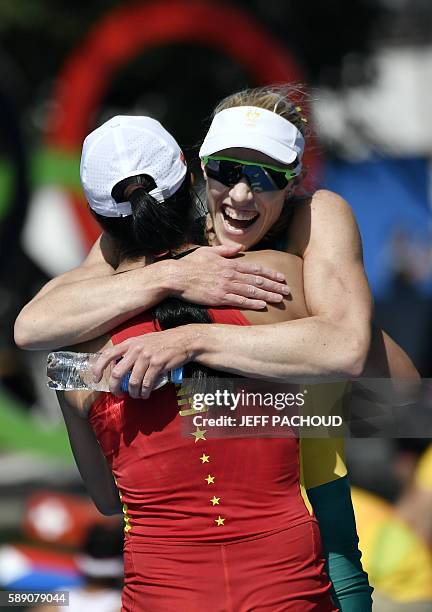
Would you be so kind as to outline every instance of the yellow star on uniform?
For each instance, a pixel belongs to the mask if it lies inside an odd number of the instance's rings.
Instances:
[[[197,427],[196,431],[189,434],[195,436],[195,444],[199,439],[206,440],[205,436],[203,435],[205,434],[207,430],[201,430],[199,429],[201,428]]]
[[[212,506],[216,505],[219,505],[220,501],[220,497],[218,497],[212,496],[214,497],[210,499],[210,502],[214,505]]]
[[[220,517],[220,514],[217,519],[215,519],[216,524],[217,522],[217,526],[222,526],[220,525],[224,526],[224,524],[225,518]]]
[[[200,460],[201,460],[203,464],[209,462],[209,456],[204,454],[203,452],[203,454],[200,458]]]
[[[204,479],[206,480],[208,485],[213,484],[214,484],[215,477],[210,475],[210,474]]]

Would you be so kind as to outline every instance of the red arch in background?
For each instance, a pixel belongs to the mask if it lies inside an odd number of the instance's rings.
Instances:
[[[79,150],[85,136],[93,128],[92,121],[114,73],[129,60],[150,47],[177,42],[194,42],[217,49],[235,60],[253,76],[257,85],[276,82],[304,82],[304,77],[299,67],[286,49],[272,39],[250,15],[234,7],[217,5],[209,1],[177,0],[162,0],[116,8],[99,22],[67,60],[57,80],[54,93],[55,111],[48,119],[46,143],[58,149],[75,152]],[[96,236],[93,221],[77,198],[73,198],[79,223],[88,241],[93,242]],[[318,157],[311,149],[305,155],[306,162],[314,174],[318,166]]]

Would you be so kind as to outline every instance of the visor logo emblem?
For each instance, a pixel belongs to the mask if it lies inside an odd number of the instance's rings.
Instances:
[[[260,111],[254,110],[248,110],[245,115],[246,121],[245,120],[245,125],[251,126],[255,126],[257,121],[261,115]]]

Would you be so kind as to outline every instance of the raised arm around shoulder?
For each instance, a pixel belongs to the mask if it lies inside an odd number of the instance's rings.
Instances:
[[[305,209],[298,215],[297,224],[293,228],[293,234],[305,240],[299,244],[304,260],[304,288],[307,307],[313,319],[322,324],[323,337],[319,341],[334,370],[348,373],[354,376],[360,375],[365,365],[370,343],[373,302],[364,269],[361,238],[353,212],[347,202],[335,193],[320,189],[312,199],[309,210]]]
[[[25,349],[54,349],[66,345],[72,345],[95,338],[108,331],[128,318],[155,304],[166,296],[167,292],[164,282],[164,262],[155,264],[151,272],[145,273],[142,265],[124,274],[114,274],[117,263],[116,253],[112,242],[105,234],[96,243],[82,265],[50,281],[22,310],[15,323],[15,341],[18,346]]]
[[[369,349],[371,331],[372,299],[363,266],[361,240],[354,216],[348,204],[336,194],[323,190],[316,193],[310,202],[296,211],[290,230],[290,250],[303,258],[304,291],[309,317],[283,323],[246,328],[213,325],[209,326],[194,326],[189,350],[196,360],[210,367],[219,368],[241,374],[283,380],[290,377],[305,376],[329,377],[340,376],[349,378],[357,377],[362,373]]]
[[[61,299],[64,295],[64,287],[79,288],[81,282],[90,279],[95,279],[113,274],[115,270],[115,252],[113,244],[107,235],[102,234],[96,241],[85,259],[81,265],[54,278],[47,282],[24,308],[20,312],[15,322],[14,333],[16,343],[20,348],[29,349],[59,348],[62,344],[49,344],[49,333],[47,329],[47,337],[44,339],[44,329],[49,327],[53,324],[57,325],[62,314],[62,303]],[[68,344],[68,338],[63,344]],[[63,305],[67,308],[67,301]]]
[[[176,295],[186,300],[212,306],[235,306],[241,304],[252,309],[263,309],[267,302],[278,302],[290,291],[284,283],[284,277],[274,270],[245,263],[241,257],[234,258],[239,249],[235,247],[203,247],[177,261],[169,259],[146,265],[141,262],[134,262],[119,275],[114,268],[117,264],[112,242],[104,235],[81,266],[51,281],[22,310],[15,323],[15,342],[23,349],[54,349],[66,345],[72,345],[98,337],[139,313],[152,307],[170,295]]]

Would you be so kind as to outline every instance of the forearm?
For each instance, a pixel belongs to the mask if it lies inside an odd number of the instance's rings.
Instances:
[[[73,413],[73,409],[66,405],[64,400],[60,402],[69,438],[71,448],[77,466],[88,492],[99,511],[103,514],[109,515],[123,512],[118,492],[112,473],[92,428],[88,420]]]
[[[159,262],[150,266],[137,268],[121,274],[92,278],[54,286],[51,290],[33,299],[21,312],[15,324],[15,340],[18,346],[25,349],[53,349],[90,340],[110,331],[116,326],[133,316],[153,306],[168,296],[172,279],[172,266],[170,262]]]
[[[239,248],[219,247],[202,247],[178,261],[170,260],[161,261],[144,267],[138,262],[128,267],[136,267],[115,275],[114,268],[96,254],[85,264],[49,282],[21,312],[15,324],[15,342],[23,349],[52,349],[87,341],[106,333],[131,317],[154,306],[168,296],[173,295],[190,302],[215,306],[242,306],[255,310],[263,309],[267,302],[279,302],[289,291],[281,274],[273,270],[241,259],[231,259]]]
[[[317,316],[284,323],[247,327],[224,325],[192,325],[190,330],[192,359],[209,367],[246,376],[281,381],[291,378],[306,376],[322,378],[341,377],[346,378],[358,376],[364,366],[369,340],[367,330],[362,334],[354,334],[347,325],[338,325]]]

